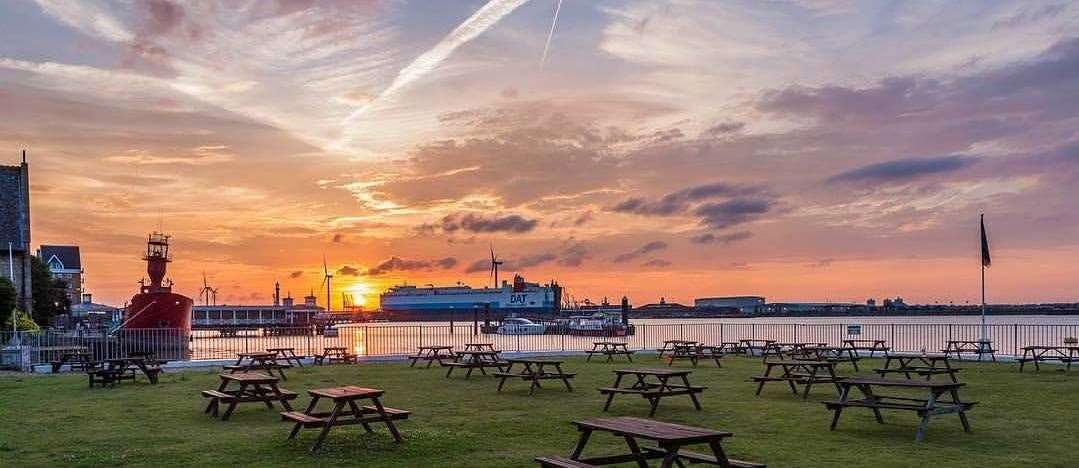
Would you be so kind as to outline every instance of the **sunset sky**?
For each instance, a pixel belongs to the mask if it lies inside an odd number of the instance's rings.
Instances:
[[[559,280],[576,299],[629,296],[634,304],[717,295],[765,295],[769,301],[852,301],[901,295],[909,303],[977,302],[979,293],[978,214],[985,211],[994,258],[988,273],[989,302],[1076,301],[1079,288],[1079,1],[875,1],[564,0],[554,24],[558,0],[360,1],[7,1],[0,5],[0,164],[16,164],[24,147],[30,155],[33,244],[80,244],[88,289],[98,302],[121,305],[136,291],[146,233],[160,228],[174,236],[172,274],[180,292],[197,297],[203,271],[219,290],[219,303],[267,303],[275,278],[296,297],[319,288],[324,254],[335,275],[335,289],[347,288],[375,308],[378,292],[394,283],[485,285],[491,244],[504,260],[504,279],[519,271],[532,281]]]

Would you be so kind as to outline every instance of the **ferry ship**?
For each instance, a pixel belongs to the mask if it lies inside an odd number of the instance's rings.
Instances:
[[[480,320],[500,320],[507,317],[523,316],[534,317],[557,317],[561,309],[562,289],[556,282],[544,284],[526,282],[522,276],[515,274],[512,284],[504,281],[497,287],[474,288],[464,285],[446,287],[402,285],[393,287],[379,296],[382,315],[394,321],[430,321],[471,320],[475,313]]]

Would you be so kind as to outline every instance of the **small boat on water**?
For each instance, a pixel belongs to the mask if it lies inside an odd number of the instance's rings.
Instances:
[[[497,333],[503,335],[541,335],[546,333],[547,326],[542,324],[536,323],[524,318],[506,318],[502,321],[502,325],[497,329]]]
[[[621,315],[597,313],[596,314],[584,316],[572,316],[568,318],[565,326],[567,334],[581,336],[625,336],[627,333],[627,327],[622,324]]]

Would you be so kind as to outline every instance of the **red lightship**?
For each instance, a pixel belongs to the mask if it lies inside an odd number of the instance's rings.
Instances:
[[[169,236],[154,231],[148,238],[146,254],[143,259],[147,261],[148,286],[144,280],[140,280],[140,292],[133,296],[127,308],[122,328],[127,329],[161,328],[180,329],[185,333],[190,333],[193,302],[191,298],[172,292],[172,281],[165,279],[167,264],[172,261],[169,252]]]

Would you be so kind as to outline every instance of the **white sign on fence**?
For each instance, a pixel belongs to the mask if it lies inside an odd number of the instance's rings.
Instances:
[[[847,325],[847,334],[850,335],[860,335],[861,333],[861,325]]]

